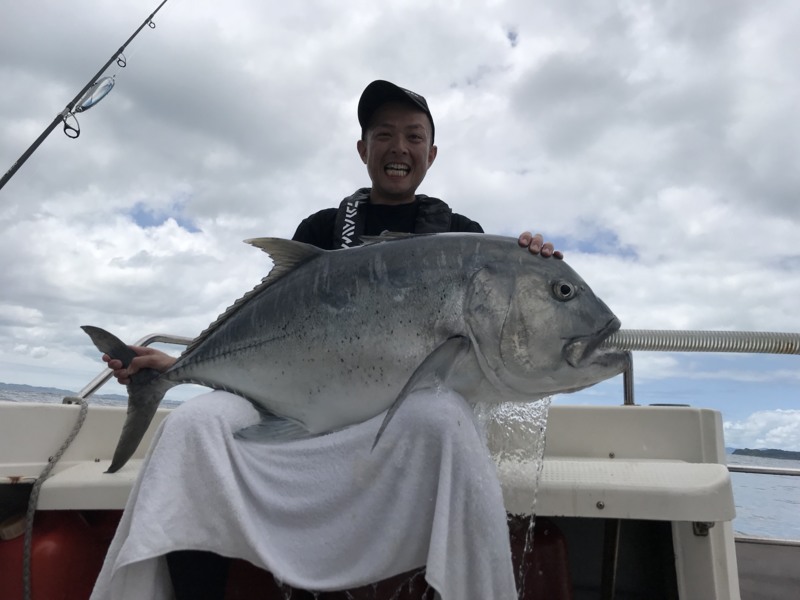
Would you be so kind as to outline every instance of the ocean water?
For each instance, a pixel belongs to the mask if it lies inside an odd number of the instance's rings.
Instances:
[[[67,394],[61,393],[54,393],[38,391],[14,390],[0,388],[0,401],[23,402],[62,403],[63,399]],[[125,406],[127,401],[123,396],[117,395],[108,395],[98,394],[91,397],[90,404],[106,406]],[[179,405],[179,401],[171,400],[167,398],[162,402],[161,407],[173,408]]]
[[[800,540],[800,476],[773,475],[738,473],[731,473],[737,515],[733,522],[734,532],[746,535],[771,538]],[[64,395],[54,393],[0,389],[0,401],[61,403]],[[800,461],[757,457],[727,454],[728,464],[800,469]],[[121,406],[125,404],[125,399],[121,397],[97,395],[92,397],[91,404]],[[167,407],[176,407],[180,402],[166,399],[161,405]]]
[[[737,515],[733,522],[734,529],[737,533],[761,537],[800,540],[800,476],[752,474],[746,473],[731,473]],[[728,465],[741,465],[790,469],[800,469],[800,461],[728,454]]]

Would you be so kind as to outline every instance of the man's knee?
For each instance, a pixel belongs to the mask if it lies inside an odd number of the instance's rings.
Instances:
[[[253,424],[259,420],[257,411],[247,400],[226,392],[213,391],[187,400],[171,412],[165,423],[165,427],[172,430],[192,430],[221,427],[235,431]]]
[[[469,427],[471,431],[475,429],[473,412],[470,406],[462,396],[451,390],[438,388],[421,390],[411,394],[397,410],[389,427],[396,427],[419,436],[434,436],[440,438],[446,437],[448,432],[461,427]]]

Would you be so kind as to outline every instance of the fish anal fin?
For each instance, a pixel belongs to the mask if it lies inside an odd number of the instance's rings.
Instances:
[[[411,376],[388,411],[375,438],[372,449],[374,449],[387,426],[401,404],[412,392],[417,390],[436,387],[446,382],[453,368],[470,349],[470,340],[464,336],[454,336],[442,343],[424,359]]]
[[[236,439],[258,442],[267,442],[278,441],[285,442],[311,438],[317,435],[310,432],[298,422],[275,415],[260,408],[261,421],[253,425],[240,429],[233,434]]]

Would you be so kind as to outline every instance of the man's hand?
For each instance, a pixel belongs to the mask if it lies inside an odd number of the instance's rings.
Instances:
[[[541,254],[541,256],[546,258],[551,256],[556,259],[563,259],[563,255],[562,252],[555,250],[552,243],[543,241],[543,236],[539,233],[532,235],[528,230],[519,236],[518,242],[521,247],[527,247],[532,254]]]
[[[161,351],[152,348],[136,346],[129,346],[137,355],[131,362],[128,368],[123,368],[120,360],[112,359],[106,354],[102,355],[102,360],[107,363],[108,367],[113,370],[113,374],[120,384],[126,385],[130,383],[130,376],[144,368],[151,368],[160,372],[164,372],[175,363],[177,359]]]

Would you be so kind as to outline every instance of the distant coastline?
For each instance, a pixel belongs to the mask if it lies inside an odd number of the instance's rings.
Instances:
[[[794,460],[800,460],[800,452],[796,451],[791,451],[776,449],[759,449],[742,448],[733,450],[732,454],[737,455],[743,455],[767,458]]]
[[[75,392],[58,388],[36,386],[32,386],[24,384],[17,384],[0,382],[0,390],[5,390],[29,393],[50,393],[68,395],[75,395]]]
[[[60,403],[66,397],[76,396],[76,392],[60,388],[36,386],[0,382],[0,401],[25,402]],[[111,406],[127,405],[128,399],[127,395],[115,394],[95,394],[91,396],[90,403]],[[166,397],[161,401],[161,408],[175,408],[181,404],[182,400]]]
[[[50,394],[59,395],[63,397],[71,396],[75,396],[76,392],[59,388],[34,386],[23,384],[17,384],[0,382],[0,391],[18,392],[28,394]],[[95,394],[93,397],[127,402],[127,396],[116,394]]]

